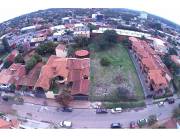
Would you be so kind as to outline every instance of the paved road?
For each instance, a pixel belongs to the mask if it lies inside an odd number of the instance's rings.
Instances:
[[[167,103],[162,107],[158,107],[156,103],[156,105],[150,105],[145,108],[141,110],[137,111],[132,110],[128,112],[124,112],[117,114],[110,114],[112,113],[104,114],[97,114],[95,113],[95,109],[76,109],[71,113],[61,112],[57,112],[55,107],[48,107],[48,110],[44,110],[39,112],[38,111],[41,106],[37,105],[27,104],[27,103],[23,105],[13,105],[13,109],[17,110],[18,115],[25,117],[28,116],[25,114],[30,113],[32,113],[32,119],[34,119],[40,121],[44,121],[59,122],[63,120],[69,120],[73,122],[73,128],[109,128],[111,123],[114,122],[120,122],[123,126],[124,127],[128,127],[131,120],[132,121],[136,121],[143,118],[147,118],[148,116],[152,114],[156,114],[157,115],[159,120],[162,120],[171,117],[172,113],[172,111],[180,102],[180,100],[177,100],[176,103],[170,105]]]

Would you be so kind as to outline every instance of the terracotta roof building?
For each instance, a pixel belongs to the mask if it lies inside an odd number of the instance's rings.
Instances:
[[[76,57],[81,58],[88,57],[89,53],[89,51],[85,50],[77,50],[75,53]]]
[[[142,71],[143,72],[144,72],[147,78],[147,82],[148,82],[150,87],[153,87],[153,91],[157,92],[160,91],[161,91],[167,87],[168,87],[168,83],[171,79],[171,75],[159,56],[156,53],[147,42],[133,37],[130,37],[129,39],[132,43],[132,50],[135,56],[140,64]]]
[[[7,121],[3,119],[0,118],[0,129],[5,129],[18,128],[20,123],[17,119],[13,119],[9,121]]]
[[[26,71],[25,69],[25,65],[17,64],[13,63],[8,69],[3,69],[0,73],[0,84],[13,84],[17,85],[17,82],[21,79],[24,74],[25,76]]]
[[[34,87],[39,77],[41,69],[43,65],[43,63],[39,62],[41,63],[36,64],[33,68],[28,74],[22,76],[22,78],[17,82],[18,88],[18,90],[21,86],[25,86],[30,88],[31,89]]]
[[[157,91],[161,89],[163,89],[169,86],[168,85],[168,84],[165,77],[163,76],[162,75],[162,71],[160,70],[149,70],[148,75],[148,77],[152,86],[155,91]]]
[[[19,51],[17,50],[13,50],[6,58],[7,62],[8,61],[14,62],[15,57],[19,54]]]
[[[71,91],[72,95],[82,94],[83,95],[88,95],[89,80],[90,70],[90,59],[88,58],[81,59],[75,58],[61,58],[54,55],[52,55],[49,59],[47,63],[47,64],[42,67],[40,75],[35,85],[35,88],[39,88],[39,87],[45,90],[49,90],[51,83],[52,79],[58,77],[60,78],[60,83],[71,83]]]

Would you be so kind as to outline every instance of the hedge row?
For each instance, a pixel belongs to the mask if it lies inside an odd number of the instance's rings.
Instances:
[[[114,102],[116,103],[110,102],[104,102],[103,101],[102,106],[109,109],[113,108],[120,107],[123,109],[129,108],[144,107],[145,107],[145,102],[143,101],[140,101],[136,102]]]

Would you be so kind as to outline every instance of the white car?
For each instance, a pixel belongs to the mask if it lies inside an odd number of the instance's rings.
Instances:
[[[2,84],[1,86],[0,84],[0,88],[5,89],[10,87],[10,85],[8,85]]]
[[[61,123],[60,121],[60,126],[66,128],[71,128],[72,126],[72,122],[70,121],[62,121]]]
[[[159,108],[160,107],[164,106],[164,102],[162,101],[158,103]]]
[[[122,112],[122,108],[115,108],[111,109],[111,111],[112,114],[118,113],[121,113]]]

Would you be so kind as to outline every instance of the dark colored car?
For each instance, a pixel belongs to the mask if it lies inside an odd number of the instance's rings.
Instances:
[[[72,108],[64,107],[62,108],[62,112],[72,112],[74,110]]]
[[[5,96],[1,98],[5,101],[8,101],[10,99],[6,96]]]
[[[168,103],[171,104],[175,103],[175,99],[174,98],[170,98],[169,100],[168,98]]]
[[[111,128],[115,129],[119,128],[123,128],[122,127],[120,123],[112,123],[111,126]]]
[[[136,123],[133,121],[131,121],[130,124],[130,128],[132,128],[132,129],[137,127]]]
[[[96,109],[96,114],[104,114],[108,113],[107,109],[98,108],[100,109]]]

